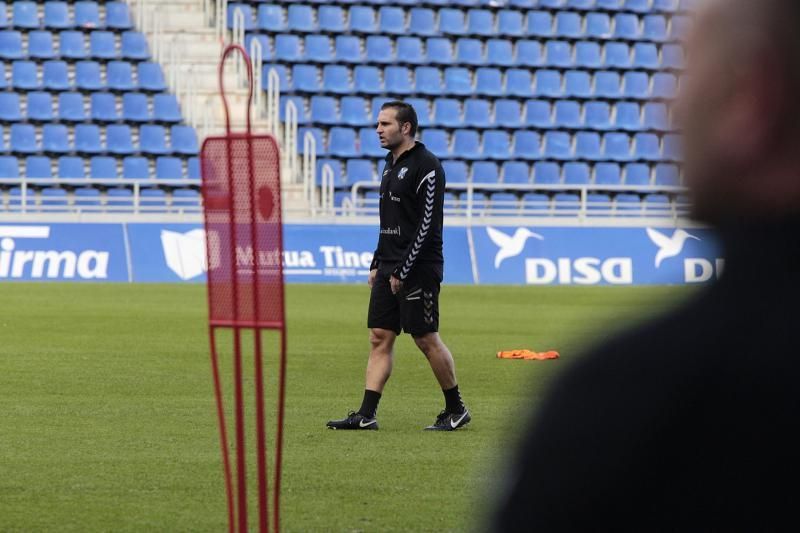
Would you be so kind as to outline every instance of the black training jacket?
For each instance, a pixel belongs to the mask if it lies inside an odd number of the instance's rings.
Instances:
[[[387,155],[380,188],[380,232],[378,244],[371,268],[392,269],[392,275],[404,281],[419,263],[443,263],[442,237],[445,176],[440,161],[418,141],[414,147],[400,155],[394,164],[391,152]]]

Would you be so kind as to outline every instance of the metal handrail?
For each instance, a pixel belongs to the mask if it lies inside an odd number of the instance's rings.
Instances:
[[[304,196],[307,200],[309,204],[312,217],[316,216],[316,185],[315,181],[316,167],[316,140],[311,132],[307,131],[304,136],[303,167],[302,165],[303,180]]]

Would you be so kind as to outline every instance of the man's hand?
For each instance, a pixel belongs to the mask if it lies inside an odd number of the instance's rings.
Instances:
[[[375,279],[377,275],[378,270],[376,269],[372,269],[374,270],[370,270],[368,277],[368,285],[371,289],[373,287]]]
[[[390,284],[392,293],[394,294],[398,294],[402,288],[403,282],[394,276],[392,275],[390,279]]]

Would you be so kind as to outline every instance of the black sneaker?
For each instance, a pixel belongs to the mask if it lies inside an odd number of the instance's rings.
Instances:
[[[325,425],[330,429],[355,430],[379,430],[377,418],[369,418],[351,410],[346,418],[339,420],[331,420]]]
[[[444,410],[438,415],[434,424],[425,428],[425,430],[436,431],[453,431],[467,425],[471,420],[471,416],[468,410],[466,408],[463,413],[451,413]]]

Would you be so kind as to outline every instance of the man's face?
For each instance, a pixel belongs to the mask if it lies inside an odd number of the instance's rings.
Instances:
[[[396,118],[397,110],[392,108],[388,108],[380,111],[377,121],[376,131],[379,137],[380,143],[382,147],[388,150],[392,150],[402,144],[404,140],[403,128]],[[405,128],[408,129],[407,123]]]

